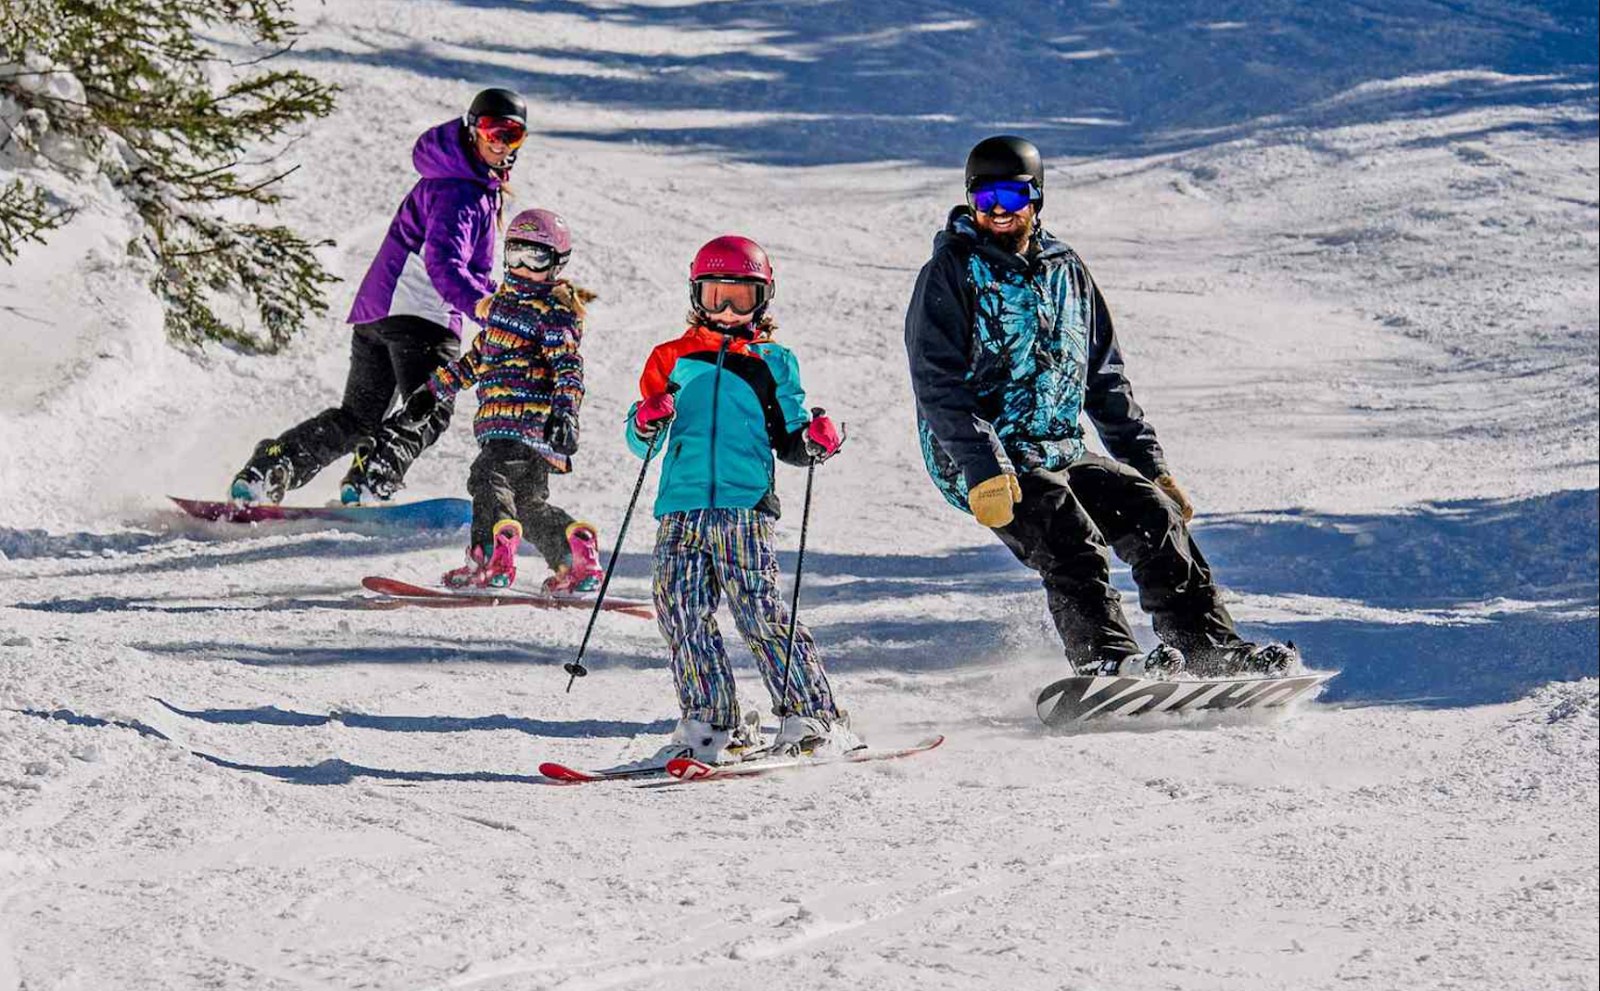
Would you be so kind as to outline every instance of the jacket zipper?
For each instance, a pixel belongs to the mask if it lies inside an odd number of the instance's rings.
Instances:
[[[725,358],[732,339],[728,335],[723,335],[717,358],[715,375],[713,383],[709,463],[710,467],[709,508],[715,508],[717,479],[716,470],[717,438],[717,426],[720,384]]]

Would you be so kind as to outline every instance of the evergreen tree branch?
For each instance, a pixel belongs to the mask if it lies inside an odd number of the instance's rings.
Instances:
[[[337,89],[296,70],[253,71],[292,49],[297,36],[287,0],[7,0],[0,18],[0,93],[25,110],[44,110],[52,129],[102,154],[102,169],[136,206],[147,230],[137,239],[156,264],[152,285],[166,305],[168,333],[175,342],[197,346],[210,339],[265,352],[280,348],[309,316],[325,312],[324,288],[334,280],[316,259],[315,249],[328,242],[306,240],[284,227],[230,221],[215,211],[237,202],[269,207],[281,200],[280,183],[296,166],[263,177],[254,171],[280,157],[274,154],[246,169],[247,152],[278,141],[305,122],[331,113]],[[0,192],[0,257],[11,257],[22,240],[38,240],[66,217],[50,213],[42,193],[25,191],[19,182]],[[260,333],[219,315],[218,300],[225,295],[247,298],[261,327]],[[242,38],[245,44],[264,50],[258,57],[238,61],[222,58],[203,41],[205,36]],[[81,100],[37,83],[51,74],[69,77],[81,88]],[[233,75],[219,84],[212,79],[220,64]]]
[[[65,224],[75,212],[65,207],[52,209],[44,192],[36,188],[30,189],[19,178],[0,190],[0,260],[8,264],[14,261],[22,244],[28,242],[45,243],[44,234]]]

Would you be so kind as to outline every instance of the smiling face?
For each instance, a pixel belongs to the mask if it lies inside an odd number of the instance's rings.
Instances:
[[[741,315],[729,310],[723,310],[716,313],[704,314],[704,319],[709,323],[715,326],[730,329],[737,328],[750,322],[752,317],[748,314]]]
[[[976,224],[984,232],[1010,250],[1019,252],[1025,247],[1036,217],[1036,208],[1032,203],[1015,212],[1009,211],[998,205],[988,212],[975,212]]]
[[[474,132],[474,137],[477,153],[481,160],[492,169],[503,169],[515,149],[510,145],[485,136],[482,132]]]

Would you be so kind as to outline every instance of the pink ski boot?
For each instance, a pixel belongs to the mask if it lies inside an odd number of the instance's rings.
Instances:
[[[516,520],[501,520],[495,527],[493,551],[483,570],[484,584],[491,588],[508,588],[515,582],[516,574],[515,556],[521,541],[522,527]]]
[[[575,522],[568,526],[567,536],[571,557],[571,564],[560,567],[543,583],[546,593],[557,594],[589,593],[598,590],[603,574],[599,561],[598,536],[593,526],[583,522]]]
[[[466,552],[467,564],[445,572],[441,580],[446,587],[455,588],[480,587],[484,584],[483,570],[486,563],[483,549],[473,545]]]

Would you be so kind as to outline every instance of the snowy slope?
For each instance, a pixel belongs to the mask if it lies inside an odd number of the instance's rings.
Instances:
[[[816,988],[1597,987],[1597,882],[1597,444],[1597,82],[1594,10],[1564,3],[1231,4],[514,2],[510,0],[307,0],[294,62],[345,87],[339,111],[308,134],[289,219],[336,238],[334,311],[278,359],[182,355],[163,344],[155,303],[117,259],[127,220],[100,189],[64,236],[1,272],[0,537],[0,988]],[[846,453],[819,471],[803,604],[847,703],[872,741],[950,734],[942,750],[898,764],[688,789],[554,788],[535,780],[540,759],[598,762],[652,751],[676,714],[652,624],[609,615],[596,628],[590,679],[560,693],[585,617],[573,611],[369,611],[354,594],[363,573],[430,578],[459,557],[459,537],[300,529],[241,532],[178,521],[162,494],[218,495],[252,443],[337,400],[348,356],[342,308],[406,186],[410,139],[492,83],[527,92],[537,125],[517,170],[518,204],[556,207],[575,227],[574,278],[600,291],[585,348],[590,391],[579,472],[556,482],[555,500],[613,534],[637,470],[617,431],[648,346],[681,328],[686,259],[706,236],[736,228],[767,244],[780,270],[779,317],[816,401],[850,424]],[[1248,633],[1294,639],[1340,678],[1288,721],[1049,737],[1031,715],[1030,693],[1062,671],[1033,576],[935,494],[916,453],[899,331],[904,304],[974,138],[1008,127],[1036,136],[1052,162],[1046,216],[1106,286],[1139,394],[1202,514],[1198,532]],[[458,428],[418,465],[406,496],[459,495],[475,446]],[[624,555],[620,591],[644,592],[649,528],[640,522]],[[796,546],[802,474],[783,469],[783,546]],[[301,498],[330,499],[338,473],[330,469]]]

